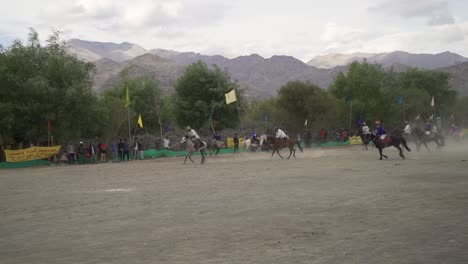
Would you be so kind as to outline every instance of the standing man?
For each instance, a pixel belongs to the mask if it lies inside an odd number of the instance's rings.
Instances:
[[[90,163],[94,163],[93,164],[97,163],[96,154],[97,154],[96,152],[96,148],[92,142],[90,142],[89,145],[88,150],[88,154],[90,158]]]
[[[137,158],[138,152],[139,154],[139,149],[138,138],[134,138],[134,142],[132,146],[132,150],[133,160],[136,160]]]
[[[106,156],[107,148],[107,144],[106,144],[101,141],[98,146],[98,147],[100,154],[100,162],[102,163],[106,162]]]
[[[170,141],[168,136],[166,135],[163,140],[163,143],[164,149],[169,150],[170,148]]]
[[[126,160],[125,159],[125,155],[127,157],[127,161],[129,161],[129,146],[127,142],[127,141],[126,137],[123,142],[123,154],[122,161]]]
[[[238,133],[235,133],[233,139],[234,146],[233,153],[239,153],[239,142]]]
[[[85,162],[85,148],[82,141],[80,141],[78,148],[78,155],[79,159],[78,163],[80,164],[84,164]]]
[[[124,146],[124,142],[123,139],[120,139],[120,142],[118,144],[118,155],[119,161],[123,161]]]
[[[138,141],[138,150],[140,158],[140,160],[144,160],[144,154],[143,139],[140,139],[139,143]]]
[[[67,147],[68,161],[69,164],[74,164],[75,162],[75,145],[70,142],[69,143]]]

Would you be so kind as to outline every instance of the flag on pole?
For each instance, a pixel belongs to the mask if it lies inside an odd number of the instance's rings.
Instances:
[[[430,122],[433,118],[433,115],[432,113],[429,119]]]
[[[233,90],[225,94],[226,102],[226,104],[229,104],[237,101],[235,90],[233,88]]]
[[[141,115],[140,113],[138,120],[138,125],[142,128],[143,128],[143,124]]]
[[[308,120],[306,118],[304,125],[305,126],[307,126]]]
[[[417,115],[415,119],[415,120],[419,120],[420,119],[420,115]]]
[[[404,100],[403,96],[397,96],[396,101],[397,104],[402,105],[404,101]]]
[[[451,120],[453,121],[454,119],[454,113],[452,113],[450,119]]]
[[[166,120],[165,125],[165,133],[167,134],[169,131],[169,120]]]
[[[126,108],[128,108],[130,104],[129,91],[127,86],[126,92],[125,107]]]
[[[431,105],[433,108],[435,104],[434,100],[434,96],[432,96]]]

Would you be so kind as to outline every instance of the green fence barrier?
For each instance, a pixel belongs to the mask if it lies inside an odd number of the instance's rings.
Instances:
[[[163,149],[163,150],[150,149],[144,151],[145,158],[152,158],[175,157],[186,157],[186,151],[175,151]],[[19,162],[0,162],[0,168],[8,169],[13,168],[21,168],[37,166],[51,165],[47,160],[31,160],[33,161]],[[311,144],[311,147],[331,147],[350,146],[349,141],[344,142],[329,142],[321,144],[316,144],[318,143]],[[225,148],[220,150],[219,154],[232,154],[234,149],[230,148]],[[245,152],[244,148],[240,147],[238,152]],[[89,159],[85,159],[83,164],[89,164]],[[198,151],[193,153],[194,156],[201,154]],[[301,142],[301,145],[304,149],[305,144]]]
[[[0,168],[6,169],[17,168],[22,168],[36,166],[40,166],[49,165],[49,162],[46,160],[30,160],[32,161],[18,162],[0,162]]]

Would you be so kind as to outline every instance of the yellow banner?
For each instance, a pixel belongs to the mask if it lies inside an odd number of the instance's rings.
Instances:
[[[234,142],[232,137],[228,137],[227,140],[227,147],[229,148],[233,148],[234,146]],[[239,147],[241,147],[242,146],[245,139],[246,138],[241,138],[240,136],[239,141]]]
[[[349,141],[351,145],[361,145],[363,143],[360,137],[358,136],[354,136],[356,137],[349,137]]]
[[[22,162],[26,161],[33,160],[48,158],[58,153],[61,147],[62,146],[55,146],[53,147],[33,147],[24,149],[16,150],[5,150],[6,157],[6,161],[9,162]]]

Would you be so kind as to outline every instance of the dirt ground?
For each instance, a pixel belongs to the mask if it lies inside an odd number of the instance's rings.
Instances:
[[[468,160],[468,144],[452,144],[440,151],[413,153],[405,152],[408,160],[401,160],[395,150],[385,150],[390,159],[379,162],[377,150],[363,151],[358,146],[327,149],[315,149],[297,154],[297,160],[281,160],[277,157],[270,160],[269,153],[224,155],[215,159],[208,159],[205,165],[198,164],[200,157],[194,157],[196,163],[183,166],[183,157],[96,165],[44,167],[0,171],[0,263],[206,263],[282,263],[425,263],[468,264]]]

